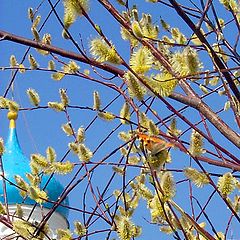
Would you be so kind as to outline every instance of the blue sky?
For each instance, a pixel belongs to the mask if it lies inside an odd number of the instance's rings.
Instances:
[[[31,107],[25,91],[29,88],[34,88],[39,93],[41,100],[41,106],[46,106],[48,101],[59,101],[58,88],[66,88],[72,105],[92,106],[92,91],[98,90],[102,99],[103,107],[118,94],[101,85],[73,76],[66,77],[60,82],[53,81],[49,73],[42,71],[30,71],[23,74],[18,74],[15,82],[13,95],[15,100],[19,102],[22,107],[27,108]],[[21,111],[17,122],[19,139],[24,152],[28,157],[32,153],[39,152],[43,154],[49,145],[56,149],[59,161],[67,150],[70,138],[65,135],[60,126],[68,121],[63,113],[57,113],[50,109],[40,109],[32,111]],[[27,17],[27,11],[28,7],[36,8],[41,1],[30,1],[6,0],[1,2],[0,11],[0,29],[28,38],[32,38],[31,29],[31,23]],[[127,43],[119,39],[119,26],[115,23],[109,23],[109,14],[95,1],[91,1],[90,17],[101,27],[106,36],[113,41],[117,49],[126,60],[129,56]],[[137,3],[139,7],[139,12],[152,12],[155,21],[159,23],[160,15],[174,27],[179,27],[184,33],[189,34],[189,30],[174,13],[164,6],[157,8],[152,4],[141,1],[129,1],[130,4]],[[109,124],[98,119],[89,129],[86,134],[86,145],[94,150],[110,131],[118,125],[119,120]],[[43,29],[42,33],[51,33],[53,45],[73,51],[76,51],[70,42],[61,38],[62,29],[53,14]],[[0,67],[9,66],[9,56],[14,53],[19,63],[27,47],[5,41],[0,41]],[[89,46],[88,42],[96,36],[85,21],[78,19],[76,23],[69,29],[79,44],[81,35],[85,49]],[[69,114],[75,130],[82,126],[86,127],[96,114],[90,111],[69,109]],[[93,177],[99,189],[103,189],[110,176],[110,167],[103,166],[98,168]],[[115,133],[97,153],[93,159],[96,163],[110,151],[120,144]],[[216,225],[218,231],[223,230],[226,225],[226,209],[217,210],[212,208],[209,213]],[[172,150],[173,163],[168,168],[182,168],[189,165],[188,157],[177,150]],[[80,184],[70,195],[70,206],[82,208],[82,195],[85,189],[84,184]],[[157,234],[163,239],[169,239],[169,236],[160,234],[157,226],[149,224],[144,230],[140,239],[154,240]],[[178,184],[176,201],[182,204],[181,206],[189,205],[189,193],[184,184]],[[2,96],[11,77],[11,71],[0,71],[0,94]],[[0,110],[0,136],[6,137],[8,129],[8,122],[6,118],[6,111]],[[134,218],[136,223],[145,223],[144,218],[150,220],[149,214],[145,209],[145,202],[141,201],[141,211],[137,212]],[[29,51],[34,55],[42,68],[46,68],[51,56],[41,57],[34,48]],[[39,11],[43,22],[50,10],[49,4],[45,0]],[[124,100],[120,97],[108,110],[117,113]],[[188,109],[184,114],[192,121],[198,121],[201,117]],[[69,222],[82,218],[82,214],[75,211],[70,211]],[[156,105],[163,118],[169,115],[170,111],[161,105]],[[215,111],[223,106],[224,101],[217,102],[217,96],[205,101],[215,101],[214,106]],[[213,129],[213,133],[219,139],[218,143],[224,146],[230,145]],[[58,177],[62,184],[68,184],[69,176]],[[206,200],[205,195],[198,191],[197,196],[203,204]],[[237,233],[237,223],[230,226],[235,238]],[[117,177],[113,186],[121,186],[121,177]],[[110,158],[110,162],[120,159],[119,153]],[[79,161],[72,154],[66,158],[74,162]],[[79,63],[81,70],[87,69],[92,70],[89,66]],[[234,118],[228,113],[224,113],[220,116],[228,119]],[[63,10],[61,2],[57,9],[62,18]],[[223,8],[218,6],[219,14],[225,17]],[[190,131],[182,137],[185,141],[189,139]],[[232,152],[237,155],[238,151],[235,147],[230,146]],[[183,180],[182,175],[175,174],[176,180]],[[212,199],[221,207],[221,199]],[[180,121],[180,128],[184,130],[187,126]],[[211,63],[204,62],[204,66],[211,69]],[[211,187],[206,187],[206,194],[212,191]],[[114,187],[110,187],[108,195],[112,193]],[[177,110],[182,105],[174,103]],[[206,169],[211,171],[211,167],[206,165]],[[97,236],[89,239],[98,239],[101,235]],[[12,93],[10,91],[7,97],[11,98]],[[23,65],[29,66],[28,60]],[[120,131],[127,128],[121,126]],[[219,173],[226,170],[220,168]],[[102,225],[95,228],[100,230]],[[56,68],[61,69],[58,63]],[[229,120],[232,126],[234,121]]]

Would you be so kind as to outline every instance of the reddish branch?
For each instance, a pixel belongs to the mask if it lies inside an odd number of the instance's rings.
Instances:
[[[63,49],[50,45],[43,44],[43,43],[32,40],[19,36],[0,30],[0,40],[6,40],[18,43],[27,46],[51,52],[59,55],[63,57],[71,59],[85,63],[99,68],[111,73],[115,75],[123,75],[123,71],[115,67],[108,64],[102,63],[97,62],[95,59],[91,58],[87,58],[80,54],[75,53],[71,51],[67,51]]]
[[[215,113],[198,97],[184,80],[180,78],[179,83],[183,88],[186,92],[188,96],[189,94],[191,97],[173,93],[170,97],[180,102],[192,107],[196,109],[204,115],[225,137],[238,147],[240,147],[240,138],[238,134],[230,128],[227,124],[223,122],[219,116]],[[18,43],[24,45],[51,52],[67,58],[79,61],[97,67],[115,75],[121,77],[124,75],[124,71],[114,66],[108,64],[102,63],[97,62],[95,59],[82,56],[83,55],[69,51],[50,45],[43,44],[39,42],[15,35],[4,31],[0,31],[0,37],[2,40],[6,40]],[[154,51],[153,54],[157,57],[159,61],[163,63],[168,70],[170,66],[163,57],[151,44],[146,41],[142,40],[144,44]],[[119,22],[125,25],[130,29],[127,30],[131,31],[130,27],[126,23]],[[116,11],[109,7],[108,10]],[[118,21],[123,21],[122,16]],[[114,14],[118,16],[118,13],[114,12]]]

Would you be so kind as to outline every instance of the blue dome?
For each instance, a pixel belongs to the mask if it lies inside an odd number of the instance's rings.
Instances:
[[[26,173],[30,173],[31,171],[29,164],[30,162],[28,158],[23,154],[18,141],[15,125],[14,119],[10,119],[10,124],[9,135],[6,143],[5,144],[5,149],[4,153],[2,157],[3,167],[6,180],[7,178],[6,184],[6,188],[8,204],[15,204],[20,203],[18,204],[34,205],[36,202],[30,198],[23,199],[19,192],[19,188],[12,184],[11,183],[17,184],[16,183],[14,176],[17,175],[21,176],[26,182],[29,182],[25,175]],[[44,191],[48,194],[48,199],[51,201],[57,201],[58,198],[62,193],[64,189],[60,182],[53,177],[52,177]],[[69,210],[65,207],[59,206],[56,211],[66,218],[67,218]],[[4,197],[3,182],[1,179],[0,184],[0,201],[4,204]],[[41,189],[45,186],[49,179],[49,176],[43,175],[41,183]],[[42,206],[51,209],[53,204],[48,202],[42,203]],[[67,206],[69,206],[68,198],[64,198],[66,199],[61,203]]]

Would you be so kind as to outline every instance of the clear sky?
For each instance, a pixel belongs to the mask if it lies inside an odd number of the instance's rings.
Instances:
[[[72,76],[65,77],[62,81],[58,82],[51,79],[51,74],[46,71],[28,71],[23,74],[18,73],[15,82],[13,91],[9,91],[7,98],[13,97],[24,108],[31,108],[26,92],[27,88],[33,88],[39,93],[41,100],[40,106],[47,106],[48,101],[59,101],[59,88],[67,89],[71,106],[93,107],[92,92],[98,90],[102,99],[103,106],[107,105],[111,100],[117,96],[116,92],[107,88],[103,85]],[[65,135],[60,126],[68,121],[64,113],[57,113],[50,109],[39,109],[37,110],[20,112],[17,127],[20,143],[27,156],[37,152],[44,154],[47,147],[51,146],[56,150],[59,161],[67,151],[70,138]],[[27,11],[29,7],[37,8],[41,1],[31,0],[26,1],[12,0],[0,0],[0,29],[21,36],[32,39],[31,23],[27,17]],[[94,0],[90,0],[90,16],[102,29],[106,36],[114,42],[118,51],[126,60],[129,56],[127,43],[119,39],[119,27],[114,20],[110,22],[110,15]],[[136,3],[139,7],[139,13],[151,11],[158,25],[161,16],[173,26],[178,27],[186,34],[190,34],[189,30],[174,12],[163,6],[157,8],[152,4],[140,1],[129,1],[130,5]],[[94,150],[110,131],[118,126],[119,122],[107,123],[97,119],[89,128],[86,134],[86,144],[90,149]],[[70,41],[64,40],[61,35],[62,29],[53,13],[43,28],[42,33],[50,33],[52,37],[52,44],[58,47],[77,52]],[[170,237],[159,233],[159,227],[145,222],[150,220],[150,216],[144,207],[146,202],[141,201],[141,211],[137,211],[134,218],[136,223],[148,225],[139,239],[146,239],[151,240],[156,239],[156,233],[163,239],[169,239]],[[9,57],[14,53],[19,63],[28,47],[5,41],[0,41],[0,67],[9,67]],[[88,49],[89,43],[96,35],[85,21],[79,19],[70,29],[77,42],[81,45],[81,39],[85,49]],[[93,111],[69,109],[69,115],[73,126],[75,130],[82,126],[87,127],[97,114]],[[221,201],[215,197],[212,201],[216,203],[215,208],[212,207],[209,213],[218,231],[224,230],[226,226],[226,207]],[[93,180],[96,184],[95,191],[97,186],[101,191],[111,175],[111,166],[103,166],[93,173]],[[116,132],[104,144],[93,158],[93,162],[98,162],[109,152],[119,145]],[[86,185],[86,180],[70,194],[70,206],[82,209],[82,198]],[[182,168],[189,165],[189,159],[178,150],[172,150],[173,163],[168,168]],[[176,199],[182,206],[189,205],[189,192],[185,185],[178,184]],[[12,75],[11,70],[0,71],[0,95],[4,94]],[[8,123],[5,110],[0,110],[0,136],[6,137],[8,129]],[[47,62],[52,58],[48,56],[44,57],[38,54],[34,48],[29,51],[35,57],[41,68],[47,68]],[[40,26],[50,11],[50,5],[44,0],[37,13],[42,16]],[[124,100],[120,96],[107,110],[117,114]],[[70,223],[78,219],[82,220],[82,214],[71,209],[69,217]],[[199,115],[188,110],[183,114],[195,123],[200,119]],[[110,196],[115,186],[120,188],[122,179],[119,175],[110,188],[106,196]],[[161,105],[155,106],[161,113],[162,118],[169,115],[170,111]],[[235,238],[240,236],[237,232],[237,223],[233,223],[230,227]],[[62,184],[68,184],[70,176],[59,176],[58,178]],[[206,201],[205,196],[199,191],[195,194],[202,203]],[[62,2],[56,7],[60,17],[63,18],[63,11]],[[119,153],[112,156],[107,162],[119,161],[120,157]],[[226,141],[222,141],[221,135],[215,135],[219,139],[218,143],[224,146],[230,146]],[[224,102],[215,101],[214,110],[220,109]],[[74,162],[78,162],[77,158],[70,153],[66,159]],[[87,69],[92,70],[89,66],[79,63],[81,70]],[[233,118],[231,114],[225,113],[220,116],[230,119]],[[188,141],[191,132],[187,132],[182,139]],[[232,153],[237,155],[238,149],[230,145]],[[206,186],[204,194],[208,194],[213,190]],[[176,180],[183,180],[182,175],[175,174]],[[92,239],[101,239],[102,234],[89,238]],[[223,14],[223,8],[218,6],[219,15]],[[180,126],[182,130],[186,129],[186,125],[180,122]],[[204,66],[211,69],[211,64],[204,62]],[[93,200],[89,198],[89,211]],[[24,60],[24,65],[29,66],[28,60]],[[61,64],[56,63],[57,69],[61,69]],[[96,226],[95,230],[99,230],[105,227]],[[176,110],[182,105],[175,103]],[[127,127],[123,126],[118,129],[122,131]],[[219,210],[218,204],[225,207]],[[218,173],[226,172],[221,168]],[[230,121],[230,125],[234,125],[234,120]],[[207,166],[205,168],[211,171],[211,167]],[[211,101],[218,100],[214,96]],[[61,57],[60,60],[69,61]]]

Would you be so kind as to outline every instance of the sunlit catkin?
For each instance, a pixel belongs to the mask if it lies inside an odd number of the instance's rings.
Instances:
[[[67,124],[64,124],[61,126],[62,130],[67,134],[65,135],[70,136],[74,135],[74,132],[72,127],[70,123],[65,123]]]
[[[1,96],[0,97],[0,108],[5,109],[9,108],[8,107],[8,99]]]
[[[80,160],[87,163],[88,162],[89,162],[93,155],[94,154],[90,151],[89,147],[88,149],[84,144],[79,144],[78,151],[78,155]]]
[[[62,33],[62,35],[65,39],[69,39],[69,36],[65,30],[66,29],[70,29],[68,28],[75,22],[77,17],[80,16],[80,17],[85,14],[83,13],[86,12],[89,10],[89,0],[65,0],[63,1],[64,9],[64,17],[63,21],[65,29],[64,29]]]
[[[127,142],[128,141],[132,138],[132,134],[131,133],[122,131],[123,132],[119,132],[118,137],[120,139],[123,141]]]
[[[196,157],[202,155],[200,154],[204,153],[203,146],[203,139],[202,135],[200,135],[197,131],[193,130],[192,131],[190,142],[190,146],[189,151],[190,152],[192,156]]]
[[[55,162],[56,160],[56,151],[54,150],[55,149],[49,146],[46,150],[46,154],[47,160],[51,163]]]
[[[31,157],[31,161],[38,166],[43,169],[44,168],[48,167],[49,166],[49,162],[48,161],[45,157],[40,154],[32,154]]]
[[[148,83],[153,91],[157,93],[163,97],[168,97],[174,90],[178,84],[178,80],[174,78],[171,74],[167,73],[162,73],[160,74],[156,74],[153,78],[148,81]]]
[[[147,117],[146,113],[142,112],[139,112],[139,121],[142,127],[144,128],[148,128],[148,124],[150,119]]]
[[[23,64],[20,64],[18,65],[19,69],[20,74],[21,73],[25,73],[26,70]]]
[[[76,139],[78,143],[82,143],[85,139],[85,129],[83,127],[79,127],[81,128],[78,128],[77,132]]]
[[[98,91],[94,91],[93,94],[93,109],[96,110],[100,110],[101,106],[101,102],[99,92]]]
[[[132,73],[128,72],[125,75],[124,73],[124,78],[126,82],[128,87],[128,91],[131,98],[136,98],[140,101],[143,100],[144,96],[145,92],[146,94],[146,89],[140,84],[138,80]]]
[[[47,193],[39,188],[35,186],[30,186],[28,190],[28,193],[29,197],[36,201],[37,203],[42,204],[44,201],[45,203],[48,198]]]
[[[38,64],[34,57],[30,54],[29,53],[28,58],[30,65],[31,69],[33,69],[33,70],[38,68]]]
[[[102,62],[109,62],[115,64],[120,64],[121,62],[121,60],[116,51],[114,45],[113,47],[112,43],[110,47],[103,39],[99,38],[94,38],[90,43],[90,51],[91,53],[97,61]]]
[[[28,8],[28,17],[32,22],[34,18],[34,15],[33,8]]]
[[[61,103],[65,106],[63,107],[67,107],[69,104],[69,98],[67,94],[66,89],[61,89],[63,88],[59,89],[60,99],[61,97]]]
[[[32,226],[29,222],[25,220],[21,220],[17,219],[12,222],[14,232],[18,234],[26,239],[32,238],[32,235],[36,229],[36,228]]]
[[[177,129],[177,122],[176,118],[172,118],[170,124],[169,128],[168,128],[167,132],[169,135],[178,136],[181,132],[181,130]]]
[[[177,72],[182,76],[190,75],[194,75],[199,72],[202,67],[202,63],[200,61],[196,50],[190,47],[186,47],[182,52],[176,52],[172,55],[171,60],[170,59],[173,69]]]
[[[36,90],[30,88],[27,90],[27,94],[29,98],[29,99],[33,106],[37,106],[35,107],[39,106],[40,100],[39,94],[36,92]]]
[[[164,22],[166,21],[161,18],[160,21],[161,25],[163,28],[164,29],[167,31],[170,29],[170,25],[166,22]]]
[[[231,194],[236,187],[236,182],[237,184],[236,178],[232,176],[233,175],[229,172],[227,173],[226,173],[221,177],[219,177],[217,185],[218,189],[222,195],[226,197],[227,195]]]
[[[151,191],[146,185],[142,183],[138,183],[137,186],[137,191],[143,199],[148,200],[152,199],[153,197],[153,195]]]
[[[56,234],[57,232],[57,239],[64,240],[70,240],[72,239],[72,235],[69,229],[57,229]]]
[[[150,155],[147,157],[146,161],[151,167],[152,168],[156,170],[158,170],[163,167],[164,164],[167,163],[171,162],[171,156],[167,149],[165,149],[161,151],[156,154]]]
[[[199,87],[201,91],[205,94],[208,94],[209,91],[207,90],[209,89],[205,88],[207,87],[202,84],[200,84]]]
[[[24,180],[21,176],[17,175],[14,176],[14,177],[17,184],[20,188],[21,189],[20,192],[19,192],[22,197],[26,197],[27,193],[27,190],[29,186]]]
[[[151,69],[153,62],[153,58],[151,53],[149,49],[145,47],[141,47],[136,51],[133,52],[130,59],[130,65],[131,67],[136,73],[143,74],[147,72]]]
[[[236,1],[234,0],[219,0],[222,5],[223,3],[223,5],[226,9],[230,11],[230,10],[234,12],[235,12],[239,11],[239,7]]]
[[[139,38],[142,38],[143,37],[143,33],[138,21],[133,21],[131,28],[132,26],[132,30],[135,36]]]
[[[4,142],[2,138],[0,136],[0,157],[4,152]]]
[[[124,172],[124,168],[122,167],[113,166],[112,169],[113,171],[121,176],[123,176],[125,171]]]
[[[130,119],[130,107],[128,103],[126,102],[125,102],[122,107],[120,111],[120,118],[121,118],[120,120],[122,124],[128,124]]]
[[[74,165],[69,161],[65,161],[67,162],[54,162],[53,165],[54,172],[58,173],[59,174],[67,174],[72,172]]]
[[[52,60],[51,59],[48,63],[48,70],[55,70],[55,62]]]
[[[73,74],[78,72],[80,68],[80,67],[75,61],[71,60],[72,61],[68,61],[70,62],[62,67],[62,68],[64,72],[64,73],[68,73]]]
[[[72,142],[68,144],[69,149],[75,154],[78,154],[79,152],[79,145],[77,143],[73,142]]]
[[[137,21],[139,20],[138,11],[136,8],[133,8],[131,12],[134,19]]]
[[[65,75],[65,73],[59,72],[55,72],[57,73],[53,73],[51,76],[52,79],[58,81],[62,80]]]
[[[40,177],[39,177],[36,175],[30,173],[26,173],[26,176],[29,181],[30,185],[34,186],[38,186],[38,185],[40,182]]]
[[[137,226],[136,227],[128,216],[125,216],[121,215],[117,220],[117,232],[120,239],[121,240],[129,240],[140,235],[141,233],[141,228]]]
[[[169,200],[175,196],[176,192],[176,187],[174,179],[172,173],[168,171],[164,172],[161,178],[161,182],[160,183],[163,193],[163,197],[164,201],[165,201]]]
[[[34,21],[33,20],[32,28],[37,28],[37,27],[39,24],[41,20],[41,16],[39,15],[37,16],[36,17]]]
[[[151,120],[149,120],[148,123],[148,129],[150,134],[153,135],[158,135],[159,133],[159,129],[155,123]]]
[[[190,167],[187,168],[183,170],[183,171],[186,177],[190,180],[198,187],[202,187],[210,182],[209,181],[209,180],[206,174],[195,169]]]
[[[127,40],[130,42],[131,46],[137,46],[139,42],[138,41],[126,28],[122,27],[121,28],[121,35],[122,39]]]
[[[74,231],[78,236],[82,236],[86,234],[87,230],[86,228],[81,222],[77,221],[75,222],[74,223],[75,228]]]
[[[10,66],[12,67],[16,67],[18,65],[15,55],[11,55],[10,58]]]
[[[44,44],[51,45],[51,34],[47,33],[43,35],[42,42]]]
[[[35,41],[40,41],[40,37],[38,31],[35,27],[32,27],[31,30],[34,37]]]
[[[111,121],[115,119],[117,117],[115,115],[110,112],[98,112],[98,117],[102,119],[103,120],[107,121]]]
[[[185,36],[182,34],[178,28],[173,28],[171,29],[172,37],[176,42],[176,43],[181,44],[185,44],[187,40]]]
[[[12,112],[18,112],[19,110],[19,104],[16,102],[11,100],[7,100],[7,105],[8,109]]]
[[[148,201],[148,206],[150,210],[151,216],[151,218],[152,222],[156,223],[161,222],[166,219],[166,213],[170,212],[169,211],[169,208],[166,206],[165,205],[163,210],[163,206],[160,202],[159,198],[159,194],[157,193],[156,193],[153,198]]]
[[[140,20],[140,24],[143,34],[143,36],[151,39],[157,39],[159,31],[159,27],[158,26],[153,24],[152,22],[152,18],[150,14],[142,14],[142,19]]]
[[[21,204],[16,204],[17,209],[16,210],[16,214],[18,217],[19,218],[23,218],[24,214]]]
[[[63,111],[64,111],[65,107],[62,103],[54,102],[48,102],[48,107],[58,112]]]
[[[0,204],[0,215],[5,214],[6,214],[6,210],[4,205],[1,203]]]

